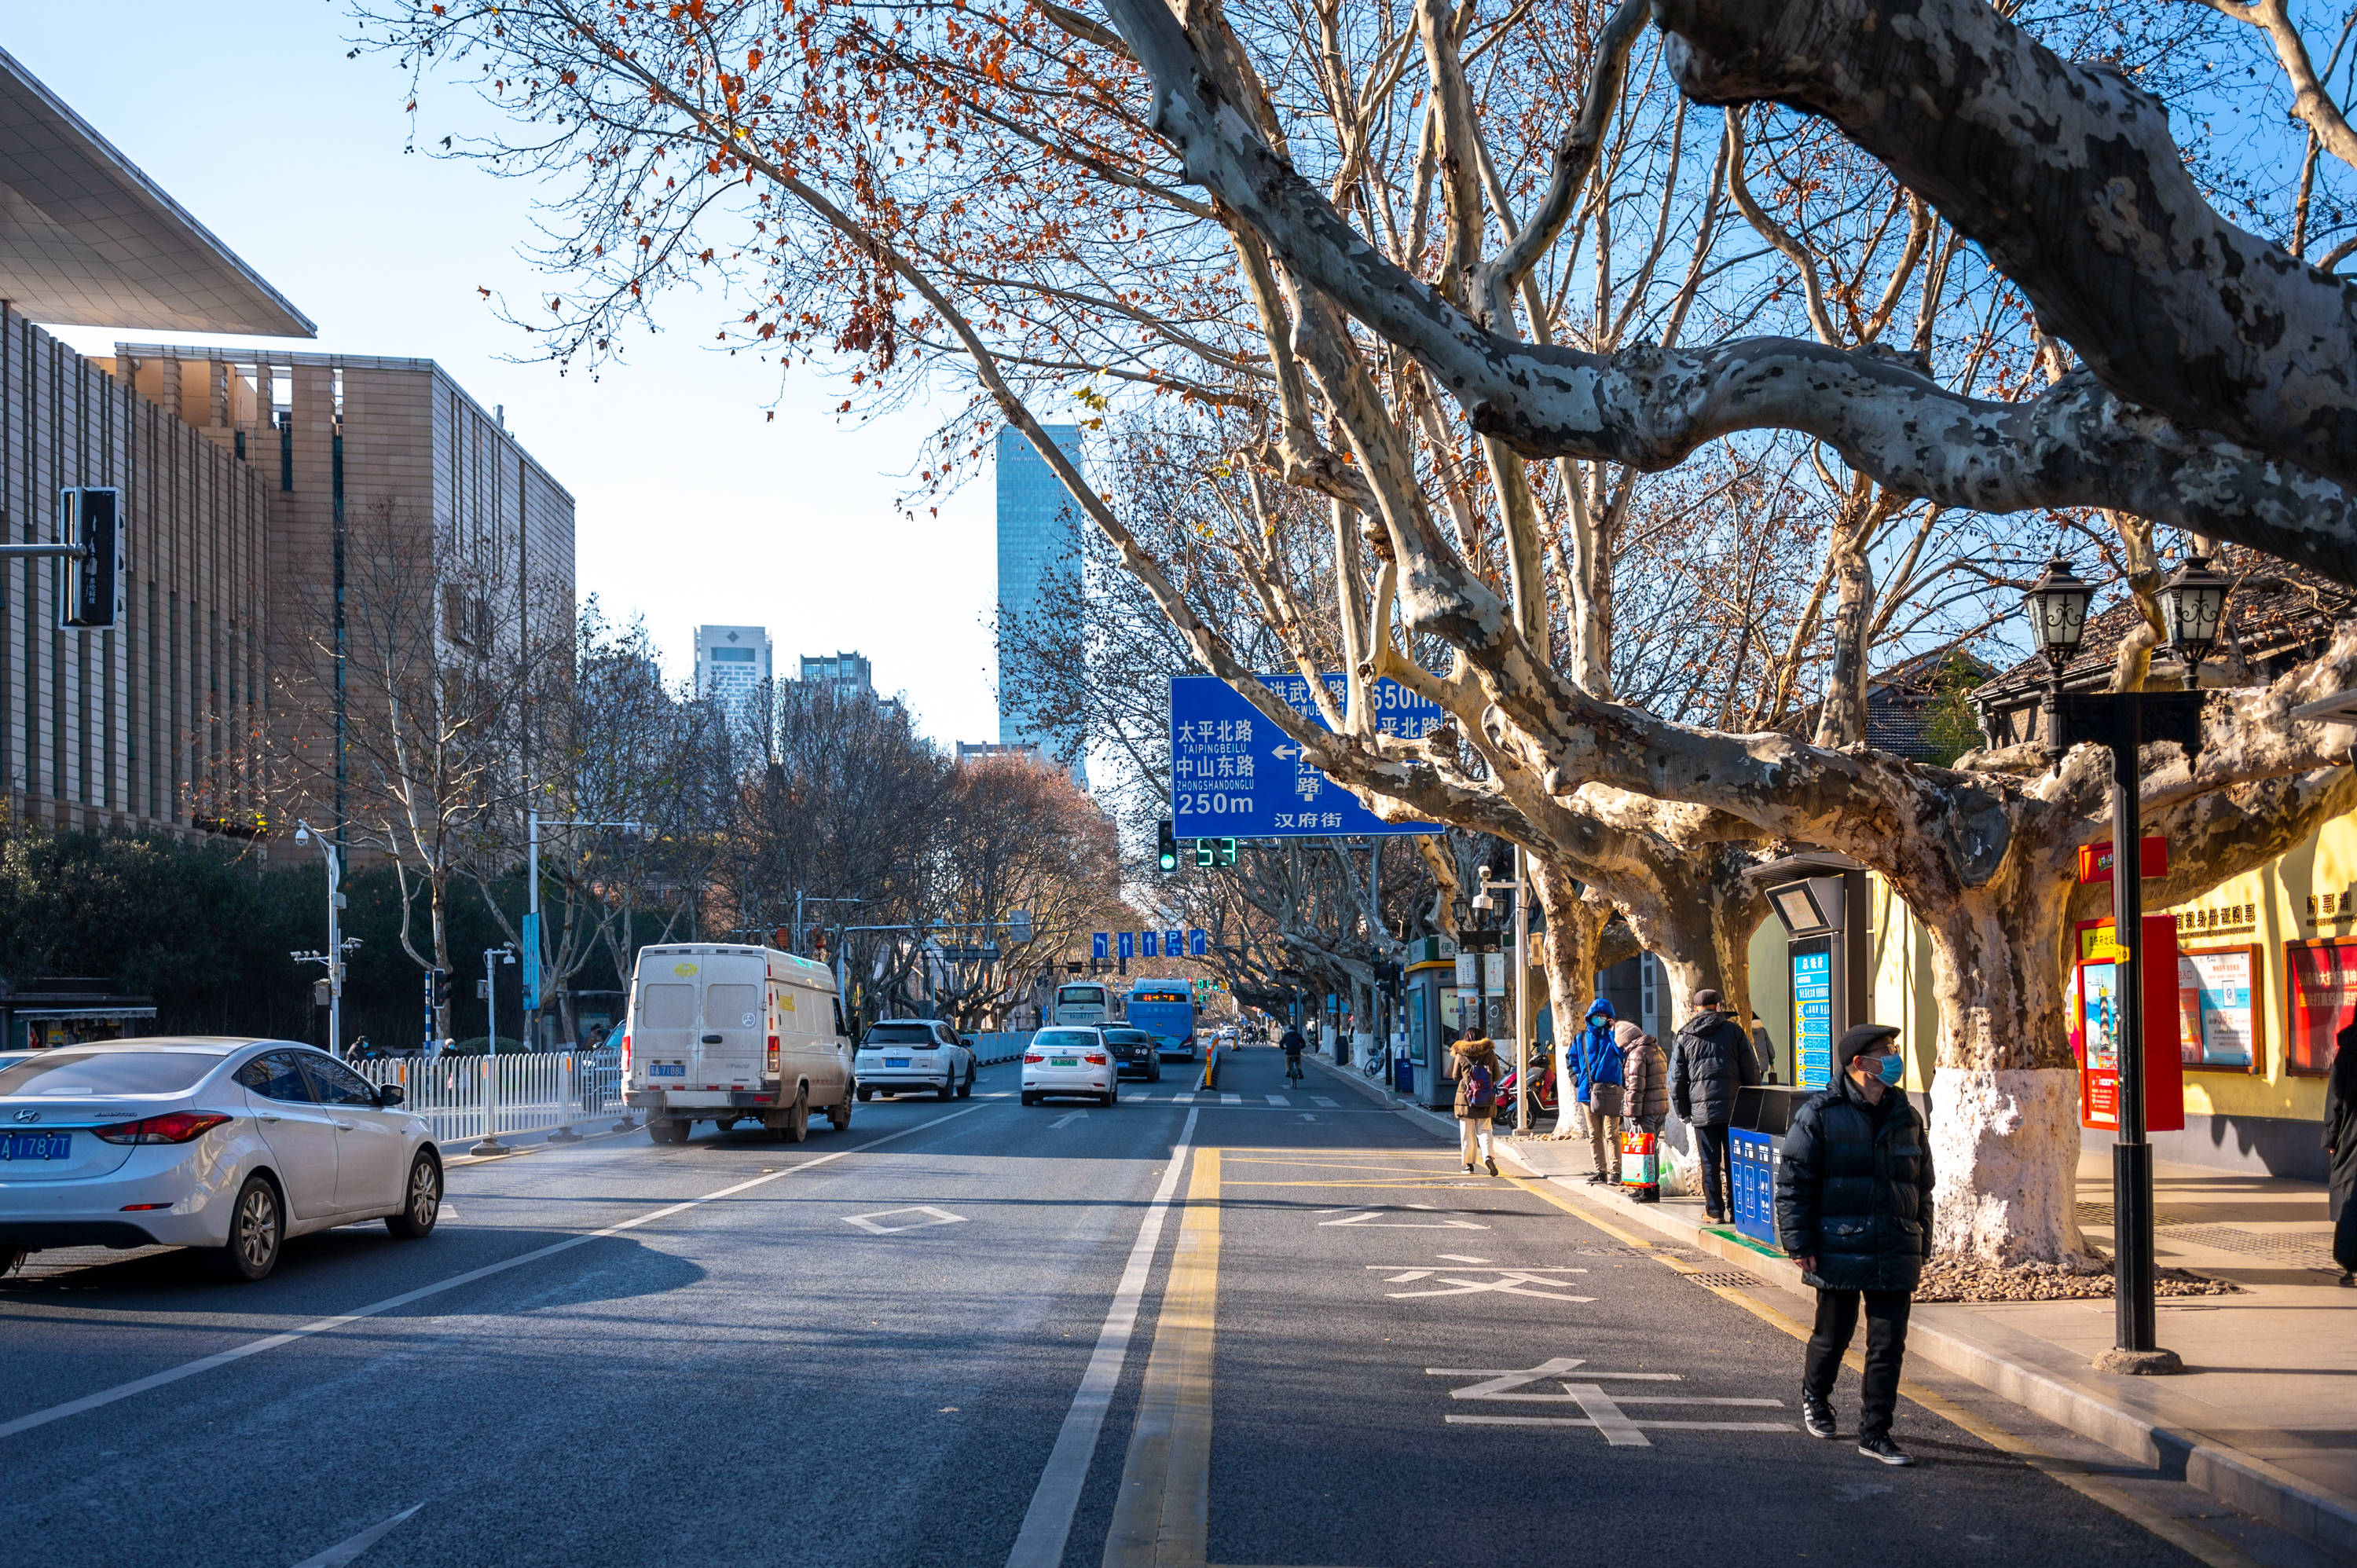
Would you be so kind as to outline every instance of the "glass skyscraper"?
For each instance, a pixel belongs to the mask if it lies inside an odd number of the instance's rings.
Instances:
[[[1057,608],[1048,598],[1054,577],[1075,582],[1080,571],[1080,515],[1058,477],[1019,430],[1005,426],[996,442],[997,607],[1002,627],[1028,620]],[[1082,735],[1044,733],[1006,689],[1002,654],[999,702],[999,743],[1010,746],[1037,745],[1072,767],[1076,778],[1084,778]],[[1044,425],[1045,434],[1077,465],[1082,460],[1082,431],[1076,424]],[[1077,612],[1079,604],[1060,607]]]

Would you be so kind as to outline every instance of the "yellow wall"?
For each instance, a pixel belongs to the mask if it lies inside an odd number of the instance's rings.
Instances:
[[[2335,819],[2281,859],[2180,905],[2149,912],[2177,914],[2181,949],[2250,946],[2257,948],[2253,1016],[2259,1071],[2185,1069],[2186,1112],[2321,1121],[2324,1079],[2288,1071],[2287,942],[2332,938],[2357,940],[2357,814]],[[1929,936],[1879,875],[1869,875],[1869,993],[1873,1019],[1900,1026],[1910,1089],[1928,1086],[1940,1025],[1932,988]],[[1789,1030],[1783,996],[1782,929],[1770,918],[1752,941],[1755,1002],[1781,1045]]]

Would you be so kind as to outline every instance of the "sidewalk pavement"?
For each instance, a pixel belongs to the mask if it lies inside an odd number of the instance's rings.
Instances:
[[[2230,1506],[2357,1563],[2357,1291],[2338,1286],[2321,1185],[2156,1162],[2157,1254],[2161,1262],[2233,1281],[2244,1294],[2158,1301],[2159,1342],[2182,1357],[2185,1373],[2158,1379],[2097,1373],[2090,1361],[2115,1340],[2112,1300],[1916,1305],[1910,1316],[1909,1351],[2136,1462],[2183,1478]],[[1632,1220],[1742,1267],[1758,1280],[1793,1294],[1802,1321],[1813,1315],[1814,1295],[1780,1250],[1705,1220],[1698,1197],[1638,1204],[1587,1181],[1593,1164],[1586,1140],[1500,1137],[1499,1152],[1602,1217],[1623,1225]],[[2108,1150],[2084,1151],[2078,1174],[2078,1219],[2092,1243],[2109,1251],[2113,1236]],[[1319,1064],[1411,1120],[1453,1140],[1455,1122],[1329,1059]]]

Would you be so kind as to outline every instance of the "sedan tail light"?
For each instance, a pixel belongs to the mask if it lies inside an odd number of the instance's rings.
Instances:
[[[206,1112],[177,1112],[155,1117],[93,1129],[94,1135],[102,1141],[121,1144],[184,1144],[231,1120],[226,1114]]]
[[[1082,1060],[1091,1065],[1106,1065],[1109,1059],[1108,1056],[1102,1052],[1092,1052],[1084,1054]]]
[[[1045,1060],[1044,1056],[1035,1053],[1027,1053],[1022,1059],[1026,1064],[1039,1064]]]

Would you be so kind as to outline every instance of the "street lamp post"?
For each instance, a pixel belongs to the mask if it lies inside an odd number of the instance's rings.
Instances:
[[[2106,746],[2113,758],[2113,915],[2117,1017],[2116,1133],[2114,1149],[2115,1345],[2096,1365],[2115,1372],[2167,1373],[2183,1369],[2178,1355],[2156,1345],[2152,1151],[2147,1139],[2143,1000],[2139,970],[2142,950],[2140,747],[2146,741],[2177,741],[2190,759],[2201,749],[2201,695],[2196,692],[2062,693],[2059,676],[2084,629],[2085,589],[2059,559],[2027,594],[2034,631],[2055,672],[2050,686],[2050,757],[2058,759],[2073,744]],[[2186,602],[2181,615],[2172,602],[2166,616],[2172,646],[2186,661],[2189,682],[2216,633],[2224,595],[2222,578],[2214,599],[2203,598],[2212,585],[2204,563],[2194,557],[2172,581]]]
[[[340,860],[334,842],[308,828],[307,822],[298,820],[295,837],[297,843],[317,842],[324,854],[328,883],[328,943],[324,955],[296,954],[297,961],[324,962],[327,970],[328,992],[328,1047],[330,1054],[341,1058],[344,1051],[340,1023],[340,1003],[345,973],[344,945],[339,933],[339,914],[347,900],[340,891]]]
[[[2185,662],[2184,686],[2187,691],[2199,690],[2199,664],[2214,645],[2232,579],[2212,570],[2207,557],[2193,553],[2158,590],[2170,644]]]
[[[1481,886],[1472,901],[1472,908],[1484,912],[1492,907],[1491,890],[1511,890],[1513,895],[1512,995],[1514,1015],[1514,1072],[1516,1082],[1515,1128],[1518,1134],[1527,1133],[1531,1093],[1526,1076],[1528,1061],[1526,1008],[1528,929],[1526,888],[1528,879],[1523,847],[1514,845],[1513,880],[1506,882],[1492,882],[1486,865],[1483,869]],[[1558,1106],[1558,1129],[1562,1126],[1563,1109]]]
[[[500,963],[514,964],[517,950],[510,944],[485,950],[483,955],[485,974],[484,990],[487,1010],[487,1030],[484,1102],[486,1112],[485,1137],[468,1151],[477,1155],[507,1154],[508,1149],[499,1142],[496,1122],[497,1093],[496,970]]]
[[[540,936],[540,906],[538,867],[538,854],[542,819],[535,809],[528,812],[528,907],[522,940],[526,956],[524,1008],[526,1042],[537,1047],[540,1017],[540,984],[543,955]],[[647,830],[642,822],[620,821],[604,822],[575,818],[554,820],[549,825],[618,829],[643,833]]]

